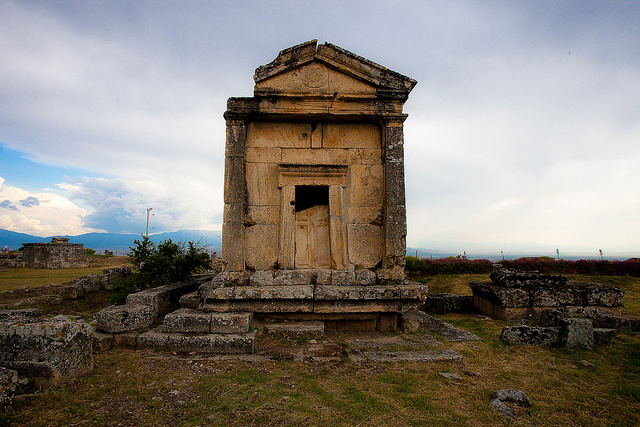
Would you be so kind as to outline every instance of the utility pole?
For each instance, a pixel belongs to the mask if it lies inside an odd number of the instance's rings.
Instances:
[[[146,211],[146,233],[145,235],[148,239],[149,225],[149,214],[152,209],[153,208],[147,208]]]

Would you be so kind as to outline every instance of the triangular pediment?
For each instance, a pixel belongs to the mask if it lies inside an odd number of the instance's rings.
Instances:
[[[416,81],[329,43],[317,46],[317,41],[313,40],[281,51],[276,59],[268,64],[257,68],[254,77],[256,94],[312,93],[370,94],[405,99],[415,85]]]

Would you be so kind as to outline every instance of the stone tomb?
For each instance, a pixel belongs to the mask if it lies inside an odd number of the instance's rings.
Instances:
[[[69,243],[69,238],[57,237],[52,237],[50,243],[23,243],[23,260],[25,267],[34,268],[47,268],[51,269],[87,267],[90,264],[83,244],[79,243]]]
[[[274,61],[256,69],[254,96],[249,98],[229,98],[225,114],[226,126],[224,213],[222,252],[225,271],[199,290],[199,309],[212,312],[241,310],[259,314],[318,320],[376,319],[384,312],[392,324],[398,312],[417,306],[426,294],[427,286],[404,280],[406,226],[403,151],[403,104],[417,82],[329,43],[320,45],[314,40],[281,51]]]

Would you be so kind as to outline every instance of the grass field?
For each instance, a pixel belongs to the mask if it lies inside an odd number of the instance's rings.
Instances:
[[[248,425],[371,426],[407,425],[532,426],[618,426],[640,425],[640,337],[636,333],[622,332],[610,343],[590,352],[529,346],[506,346],[498,340],[501,329],[509,323],[471,315],[449,314],[441,318],[481,336],[485,341],[449,343],[438,337],[426,341],[425,348],[456,350],[463,355],[462,362],[412,363],[361,363],[349,358],[350,343],[340,334],[328,334],[319,344],[333,345],[339,357],[310,361],[297,361],[285,355],[294,354],[309,343],[289,341],[263,335],[259,335],[258,353],[267,353],[277,347],[284,349],[278,358],[247,361],[120,349],[94,355],[94,372],[56,389],[38,391],[32,399],[0,412],[0,425],[48,426],[97,425],[113,426],[198,425],[244,426]],[[492,391],[503,388],[524,390],[532,401],[532,409],[519,411],[516,420],[506,419],[487,405]],[[627,293],[626,314],[639,316],[640,279],[625,277],[587,277],[571,277],[571,280],[597,281],[622,287]],[[434,292],[470,293],[467,283],[472,280],[487,280],[483,275],[444,275],[424,278]],[[90,320],[93,308],[71,307],[70,303],[59,309],[67,312],[73,310]],[[442,372],[457,373],[461,379],[447,379],[437,375]],[[5,282],[0,274],[0,289],[7,289]],[[388,334],[391,340],[402,334]]]

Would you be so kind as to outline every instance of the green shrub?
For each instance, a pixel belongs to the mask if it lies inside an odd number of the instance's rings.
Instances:
[[[169,239],[160,241],[157,246],[146,235],[140,240],[134,240],[134,246],[130,247],[130,254],[128,258],[132,265],[132,274],[129,278],[117,281],[110,294],[110,299],[113,295],[112,304],[123,304],[127,294],[138,290],[156,287],[188,279],[193,273],[200,272],[210,269],[211,258],[207,252],[205,246],[189,241],[186,246],[181,242],[176,243]]]

